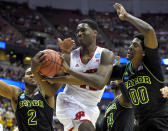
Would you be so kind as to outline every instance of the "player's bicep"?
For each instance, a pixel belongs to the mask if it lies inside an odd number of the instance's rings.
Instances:
[[[113,65],[114,63],[115,56],[114,55],[112,51],[106,49],[102,52],[101,59],[101,63],[99,64],[104,65]]]
[[[110,65],[100,65],[97,71],[97,74],[100,76],[104,76],[105,78],[106,74],[107,74],[112,72],[112,68],[113,68],[112,64],[108,64]]]
[[[112,65],[113,67],[115,57],[114,56],[113,52],[105,49],[103,52],[102,52],[100,65],[98,69],[98,72],[102,72],[103,74],[103,72],[107,72],[111,70],[112,70]]]
[[[105,52],[102,52],[101,61],[100,65],[97,72],[99,75],[104,77],[105,78],[109,79],[109,78],[111,74],[114,62],[115,57],[114,56],[113,52],[109,51],[110,50],[105,50]]]
[[[7,98],[11,99],[16,97],[16,93],[18,92],[18,87],[13,86],[9,85],[6,83],[2,81],[0,81],[0,95]]]
[[[12,98],[13,100],[17,100],[17,98],[19,94],[19,92],[23,89],[21,89],[18,87],[11,85],[12,91]]]
[[[158,48],[158,44],[156,36],[154,29],[152,29],[146,33],[145,36],[144,42],[145,46],[149,48],[154,49]]]

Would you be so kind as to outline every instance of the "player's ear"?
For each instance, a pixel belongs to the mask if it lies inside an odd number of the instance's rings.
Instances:
[[[142,56],[145,56],[145,51],[142,51]]]
[[[94,30],[93,32],[96,37],[98,32],[97,31],[97,30]]]
[[[24,78],[26,77],[22,77],[21,81],[24,82]]]

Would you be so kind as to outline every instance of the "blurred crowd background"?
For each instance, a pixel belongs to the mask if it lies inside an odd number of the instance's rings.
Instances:
[[[63,5],[62,7],[55,2],[56,8],[51,7],[53,0],[49,0],[48,4],[44,2],[37,0],[34,4],[32,0],[0,0],[0,44],[5,43],[7,48],[3,49],[0,48],[0,78],[3,78],[17,81],[21,81],[21,79],[24,74],[25,69],[30,66],[31,60],[34,54],[41,50],[48,48],[60,51],[57,40],[58,36],[63,39],[69,37],[73,38],[76,42],[77,46],[78,44],[75,33],[77,24],[80,20],[84,18],[90,18],[94,20],[98,23],[100,29],[99,34],[97,38],[97,45],[103,47],[107,48],[111,50],[117,55],[121,57],[125,57],[127,52],[126,52],[130,42],[133,36],[137,31],[130,23],[119,21],[118,17],[114,11],[112,5],[114,4],[115,0],[111,2],[110,0],[97,0],[97,6],[99,2],[100,3],[109,4],[108,8],[100,6],[95,7],[96,5],[96,0],[80,0],[82,6],[78,8],[74,4],[74,8],[69,9],[66,5],[70,4]],[[159,5],[168,5],[168,1],[164,0],[156,1],[158,0],[145,0],[148,3],[144,4],[144,0],[120,0],[119,2],[125,6],[131,8],[128,8],[129,12],[130,12],[151,24],[154,28],[156,32],[159,44],[161,58],[168,58],[168,8],[164,9],[164,6]],[[9,100],[2,97],[0,97],[0,123],[4,126],[5,130],[10,131],[14,130],[17,131],[17,123],[12,110],[11,105]],[[99,124],[106,108],[108,104],[113,99],[102,99],[99,105],[101,112],[100,116],[97,123],[97,129],[99,128]],[[63,126],[59,122],[55,115],[53,124],[56,131],[63,131]],[[168,65],[162,65],[162,67],[166,81],[166,85],[168,82]],[[152,8],[157,8],[157,10],[153,11]],[[106,91],[111,91],[108,87]],[[95,5],[93,9],[91,4]],[[146,9],[148,5],[149,6],[149,10]],[[65,0],[61,1],[65,4]],[[134,8],[131,6],[136,6]],[[146,5],[144,8],[143,5]]]

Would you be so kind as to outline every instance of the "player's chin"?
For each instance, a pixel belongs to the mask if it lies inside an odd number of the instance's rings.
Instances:
[[[29,84],[36,85],[38,83],[33,79],[28,79],[26,82]]]
[[[37,85],[37,82],[36,81],[32,81],[33,86],[34,85]]]
[[[84,45],[86,43],[85,39],[81,38],[78,38],[78,40],[80,44],[80,45]]]
[[[38,86],[36,84],[29,82],[25,82],[26,87],[28,88],[32,87],[30,88],[36,88]]]

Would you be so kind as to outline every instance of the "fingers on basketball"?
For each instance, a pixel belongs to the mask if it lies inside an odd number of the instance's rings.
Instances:
[[[53,76],[57,74],[58,74],[61,69],[62,64],[62,60],[60,55],[59,53],[55,51],[50,49],[46,49],[45,51],[44,49],[45,57],[45,62],[41,65],[40,69],[40,73],[45,76]]]

